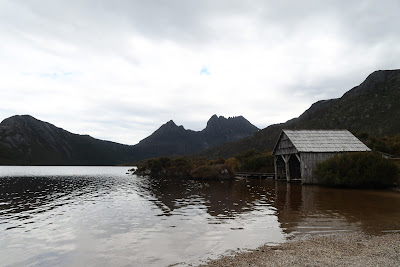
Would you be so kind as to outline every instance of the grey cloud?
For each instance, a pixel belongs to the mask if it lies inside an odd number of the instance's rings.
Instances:
[[[224,23],[224,20],[233,17],[250,19],[255,22],[253,26],[262,35],[263,29],[276,28],[287,38],[301,31],[308,30],[321,20],[330,20],[324,31],[338,34],[337,38],[343,38],[356,42],[355,45],[369,45],[382,42],[384,40],[397,37],[399,33],[398,27],[400,20],[398,14],[400,10],[400,3],[394,0],[378,1],[319,1],[315,0],[301,1],[213,1],[209,0],[201,1],[130,1],[126,0],[118,1],[105,1],[95,0],[79,1],[40,0],[36,1],[12,1],[11,8],[16,8],[15,12],[2,11],[2,23],[4,28],[16,27],[16,31],[39,35],[90,46],[94,49],[113,50],[119,49],[121,54],[126,49],[124,45],[129,37],[129,32],[136,32],[155,40],[163,39],[186,43],[193,45],[199,45],[230,37],[219,32],[213,23],[217,18],[219,23]]]
[[[52,34],[72,32],[78,30],[102,33],[106,30],[113,30],[118,31],[118,26],[126,26],[138,31],[145,35],[150,35],[156,38],[162,37],[168,39],[176,37],[180,35],[183,40],[197,39],[201,35],[207,40],[212,34],[209,22],[216,18],[235,16],[251,17],[264,22],[263,27],[268,27],[269,23],[281,25],[282,27],[295,30],[311,17],[332,17],[348,31],[368,37],[375,34],[385,35],[399,32],[394,21],[398,21],[399,2],[395,0],[373,1],[319,1],[315,0],[301,1],[264,1],[260,0],[252,1],[214,1],[210,0],[198,1],[181,1],[177,0],[163,1],[131,1],[127,0],[113,1],[98,0],[76,1],[45,0],[31,1],[16,1],[11,2],[18,3],[16,13],[8,15],[8,20],[12,17],[23,26],[30,28],[37,27],[43,30],[61,25],[66,26],[61,29],[53,29]],[[35,22],[24,19],[27,13],[41,19]],[[29,21],[32,25],[24,24]],[[3,15],[9,13],[4,11]]]

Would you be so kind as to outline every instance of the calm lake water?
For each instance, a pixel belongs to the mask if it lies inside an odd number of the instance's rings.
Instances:
[[[0,172],[0,265],[12,266],[159,266],[197,264],[204,260],[237,250],[251,249],[265,243],[276,244],[292,238],[315,234],[327,234],[343,231],[356,231],[376,235],[400,230],[400,193],[388,191],[342,190],[255,179],[218,182],[153,180],[126,174],[128,167],[14,167],[2,166]]]

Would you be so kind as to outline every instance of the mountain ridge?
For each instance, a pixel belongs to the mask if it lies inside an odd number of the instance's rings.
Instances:
[[[204,135],[202,131],[187,130],[182,126],[178,126],[171,120],[164,124],[151,135],[145,138],[135,145],[125,145],[114,142],[96,139],[90,136],[71,133],[50,123],[39,120],[29,115],[17,115],[4,119],[0,124],[0,165],[116,165],[159,156],[176,156],[199,152],[202,149],[221,144],[226,140],[236,139],[241,137],[246,130],[240,131],[233,129],[226,130],[231,135],[224,136],[225,130],[219,129],[215,135],[208,139]],[[253,132],[259,129],[243,118],[241,123],[245,121],[253,127]],[[225,120],[222,116],[217,120]],[[212,140],[212,138],[219,138],[219,140]]]

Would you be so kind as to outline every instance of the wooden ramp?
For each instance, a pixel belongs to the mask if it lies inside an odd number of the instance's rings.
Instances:
[[[300,178],[292,179],[288,181],[287,181],[286,177],[282,177],[284,178],[278,178],[277,181],[282,181],[292,183],[302,183],[302,179]]]
[[[275,173],[264,173],[246,172],[237,172],[236,175],[236,177],[243,178],[261,178],[259,179],[273,178],[275,177]]]

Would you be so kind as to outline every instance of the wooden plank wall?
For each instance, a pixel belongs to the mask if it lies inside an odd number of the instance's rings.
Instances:
[[[298,152],[288,137],[284,134],[283,133],[277,145],[277,147],[275,151],[275,155],[285,155],[294,154]]]
[[[313,169],[316,167],[317,163],[325,160],[332,157],[338,153],[300,153],[301,163],[302,184],[318,184],[318,180],[314,177],[313,173]]]

